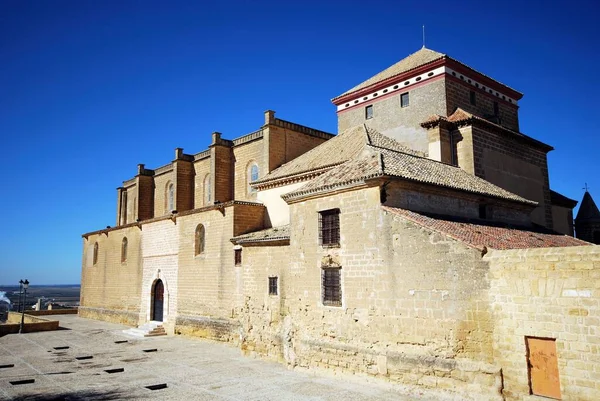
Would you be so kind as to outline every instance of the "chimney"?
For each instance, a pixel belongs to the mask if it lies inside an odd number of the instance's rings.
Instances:
[[[145,168],[145,164],[138,164],[138,170],[137,168],[138,173],[136,174],[141,175]]]
[[[275,111],[271,110],[267,110],[264,114],[265,114],[265,125],[267,125],[275,122]]]
[[[220,142],[221,137],[221,133],[217,132],[213,132],[212,135],[212,141],[211,145],[214,145]]]
[[[179,160],[182,157],[183,153],[183,148],[181,148],[177,147],[176,149],[175,147],[175,160]]]

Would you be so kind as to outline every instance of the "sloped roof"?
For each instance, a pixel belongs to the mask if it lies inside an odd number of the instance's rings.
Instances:
[[[578,201],[569,198],[553,190],[550,190],[551,200],[551,204],[554,205],[561,206],[569,208],[573,208],[577,205]]]
[[[259,180],[256,181],[252,184],[262,184],[288,177],[301,175],[305,173],[316,172],[341,164],[352,159],[361,153],[365,145],[370,144],[412,154],[425,156],[422,152],[412,150],[402,145],[396,141],[373,130],[369,130],[363,125],[359,125],[348,129],[338,135],[274,170]]]
[[[423,47],[419,50],[370,78],[336,97],[338,98],[347,94],[358,91],[374,84],[409,71],[442,58],[447,55]]]
[[[573,237],[549,231],[539,230],[526,227],[515,227],[482,221],[458,219],[447,217],[428,215],[398,208],[383,206],[383,209],[425,228],[442,234],[478,249],[489,248],[500,250],[532,248],[579,246],[594,245]]]
[[[522,94],[506,85],[480,72],[475,70],[467,65],[442,53],[424,47],[416,52],[411,54],[398,62],[361,83],[332,99],[334,101],[344,96],[361,90],[386,80],[434,62],[441,59],[447,59],[459,64],[464,67],[479,74],[484,77],[495,82],[512,91],[520,98]]]
[[[530,205],[537,205],[537,202],[531,201],[503,189],[469,173],[457,167],[432,160],[422,156],[415,152],[405,152],[403,146],[392,146],[397,142],[390,138],[383,139],[377,131],[364,127],[365,132],[369,134],[367,138],[379,138],[375,141],[370,140],[363,145],[361,153],[357,155],[352,159],[327,171],[298,189],[283,196],[283,200],[289,200],[324,191],[335,190],[364,183],[365,180],[381,176],[389,176],[432,185],[518,202]],[[380,146],[374,145],[375,142]]]
[[[289,225],[285,225],[283,226],[275,227],[245,234],[234,237],[230,240],[232,243],[240,245],[242,244],[257,243],[276,242],[289,240],[290,236],[289,231]]]
[[[551,146],[524,134],[518,131],[515,131],[466,111],[459,107],[450,116],[446,117],[437,114],[429,117],[423,122],[421,124],[422,127],[429,128],[436,126],[442,122],[448,122],[459,126],[467,124],[471,124],[475,122],[480,123],[488,129],[494,130],[496,132],[516,138],[541,149],[547,152],[555,149]]]
[[[600,221],[600,212],[598,208],[593,199],[588,191],[586,191],[583,198],[578,212],[575,220],[596,220]]]

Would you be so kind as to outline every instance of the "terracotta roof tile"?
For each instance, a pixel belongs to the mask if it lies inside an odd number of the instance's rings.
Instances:
[[[343,163],[354,158],[362,152],[365,146],[371,144],[375,146],[384,147],[416,155],[425,156],[422,152],[414,151],[387,137],[374,130],[370,130],[363,125],[358,125],[347,130],[287,163],[274,170],[253,184],[261,184],[279,180],[287,177],[298,176],[311,172],[315,172],[335,166]]]
[[[364,183],[368,179],[380,176],[389,176],[488,196],[533,205],[537,203],[516,195],[469,173],[457,167],[442,163],[420,156],[418,152],[409,151],[392,139],[386,137],[369,128],[364,128],[368,138],[379,138],[375,141],[370,139],[370,143],[376,143],[381,146],[365,144],[362,151],[352,159],[340,165],[333,167],[297,190],[282,196],[286,200],[302,197],[320,192],[332,190]]]
[[[231,238],[231,242],[235,244],[243,244],[260,242],[264,243],[265,242],[282,241],[289,240],[290,236],[289,231],[289,225],[285,225],[283,226],[275,227],[253,232],[241,235]]]
[[[403,59],[391,66],[356,86],[333,99],[334,100],[345,95],[355,92],[377,83],[409,71],[421,66],[445,57],[444,54],[431,50],[423,47],[423,48]]]
[[[534,248],[579,246],[594,245],[573,237],[545,230],[525,227],[513,227],[489,222],[470,220],[464,220],[443,216],[433,216],[402,209],[383,206],[383,209],[425,228],[442,234],[478,249],[489,248],[500,250]]]

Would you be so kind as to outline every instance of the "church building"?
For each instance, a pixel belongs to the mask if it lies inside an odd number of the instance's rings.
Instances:
[[[423,48],[331,100],[337,109],[338,131],[336,135],[277,118],[274,111],[266,111],[261,127],[231,141],[215,131],[209,148],[190,155],[178,147],[171,162],[153,169],[138,164],[137,173],[117,189],[116,226],[84,234],[80,315],[150,329],[162,327],[168,335],[191,335],[229,342],[246,353],[276,360],[296,368],[325,369],[374,377],[405,384],[458,392],[473,400],[520,400],[531,394],[563,399],[592,400],[600,391],[592,372],[600,372],[600,330],[582,330],[600,317],[600,251],[593,244],[595,236],[573,238],[573,209],[577,202],[551,190],[546,157],[553,147],[519,131],[520,92],[442,53]],[[600,223],[600,214],[590,198],[584,198],[576,223]]]

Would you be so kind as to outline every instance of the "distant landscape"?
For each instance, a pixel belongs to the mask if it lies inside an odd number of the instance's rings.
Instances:
[[[37,285],[29,286],[26,296],[25,305],[26,310],[34,309],[39,298],[41,301],[41,309],[47,309],[50,303],[54,309],[59,308],[69,308],[78,306],[80,298],[80,284],[66,284],[64,285]],[[19,292],[19,285],[5,286],[0,285],[0,314],[8,310],[12,311],[16,311],[20,309]]]

